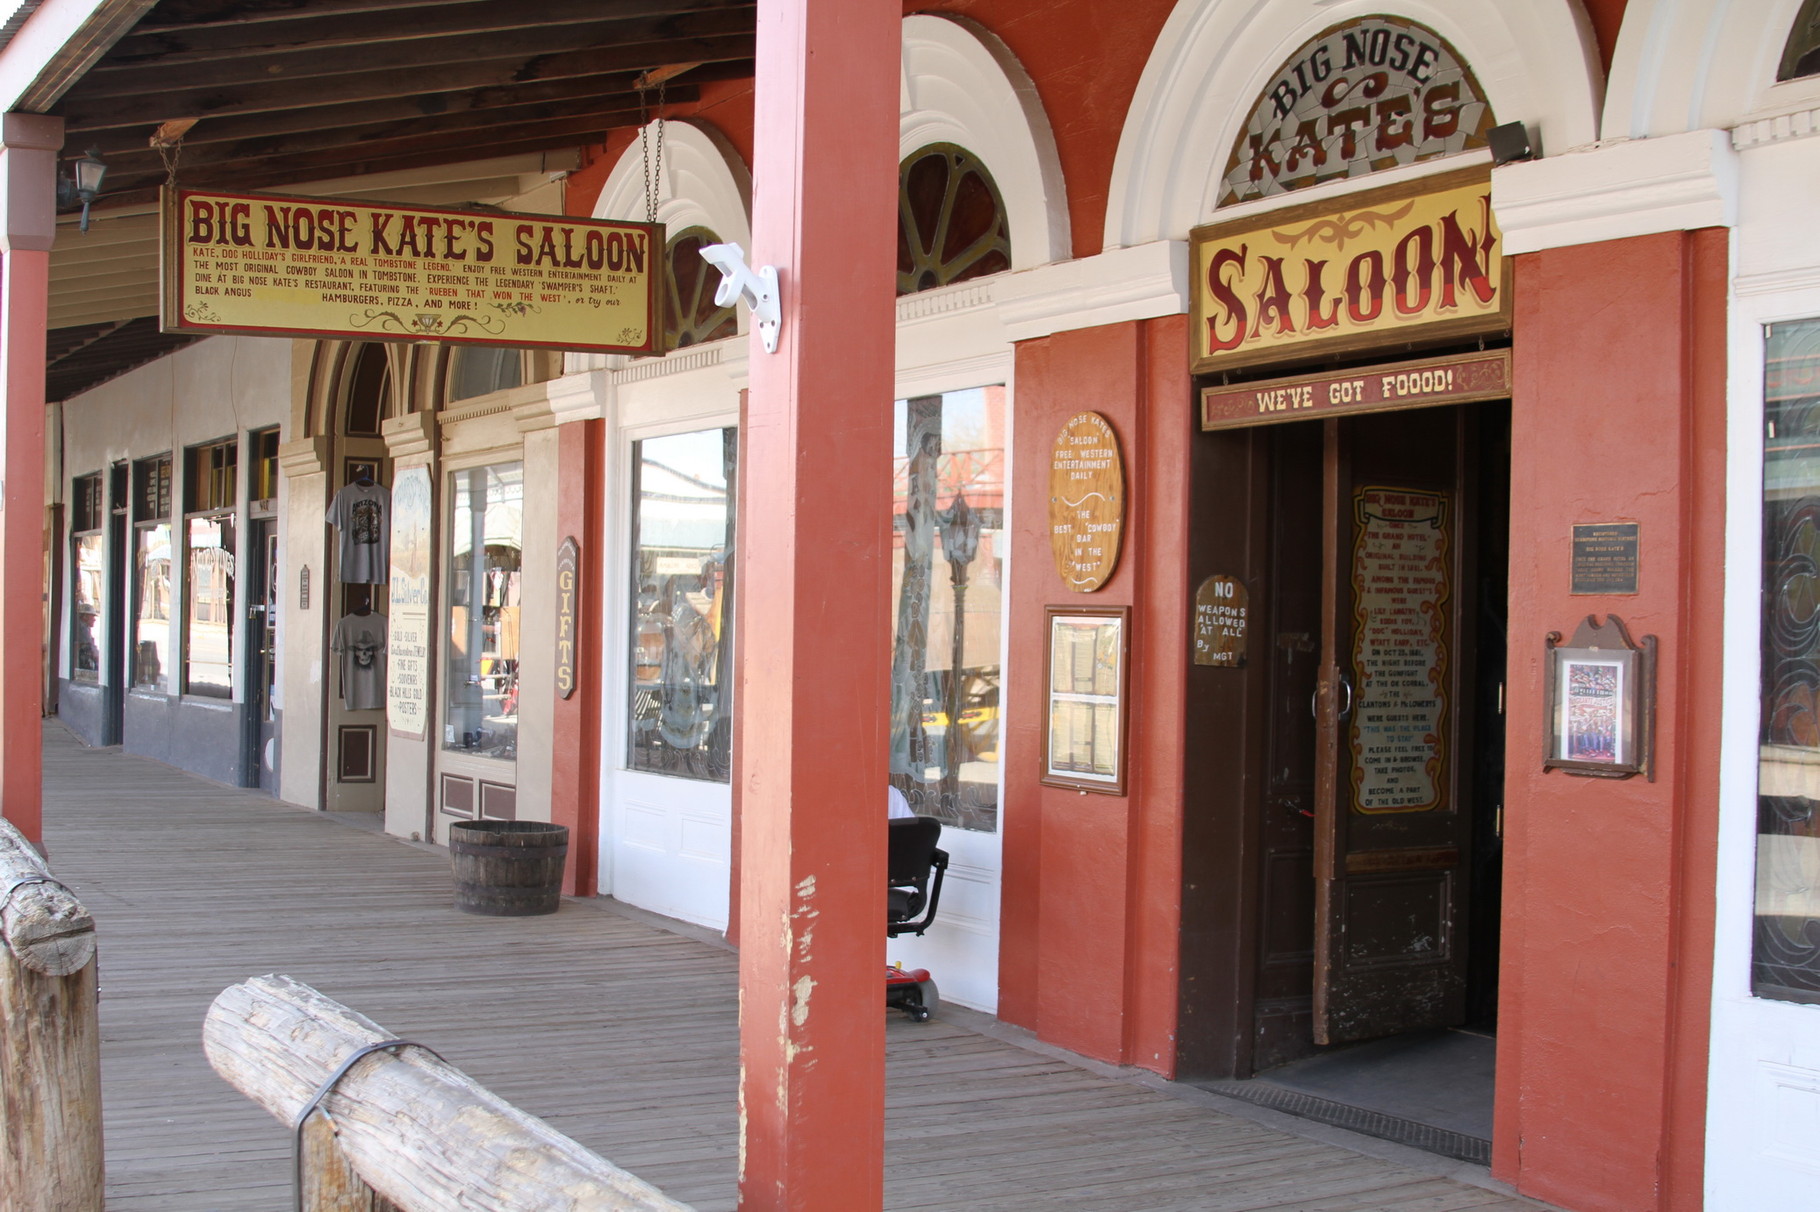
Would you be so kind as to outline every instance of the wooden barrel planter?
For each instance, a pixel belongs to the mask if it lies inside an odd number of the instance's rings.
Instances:
[[[568,846],[568,827],[541,822],[479,821],[452,824],[450,828],[450,852],[455,885],[455,907],[465,912],[495,916],[525,916],[554,913],[559,908],[562,877]]]

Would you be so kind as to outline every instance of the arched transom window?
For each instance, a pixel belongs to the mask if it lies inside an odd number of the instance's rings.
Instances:
[[[984,165],[971,153],[953,144],[932,144],[912,154],[900,165],[900,219],[898,249],[898,295],[904,295],[1008,270],[1011,264],[1007,219],[1000,193]]]
[[[713,298],[720,279],[700,256],[701,248],[721,242],[719,237],[707,227],[695,226],[683,230],[669,239],[667,250],[669,272],[664,316],[666,348],[673,350],[734,335],[737,331],[736,309],[719,307]]]

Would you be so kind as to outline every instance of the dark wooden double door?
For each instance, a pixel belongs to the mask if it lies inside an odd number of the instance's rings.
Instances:
[[[1240,896],[1202,906],[1216,918],[1229,911],[1233,946],[1229,1013],[1186,1015],[1198,1028],[1233,1031],[1232,1046],[1203,1040],[1189,1051],[1225,1059],[1189,1066],[1243,1076],[1333,1044],[1472,1022],[1489,1025],[1495,1014],[1508,486],[1508,408],[1497,402],[1304,422],[1217,435],[1211,460],[1245,468],[1244,524],[1211,545],[1243,563],[1251,585],[1254,636],[1233,692],[1203,697],[1201,720],[1232,742],[1224,746],[1245,777],[1202,803],[1215,820],[1202,844],[1229,836],[1242,856],[1229,868]],[[1246,716],[1226,730],[1222,715]]]

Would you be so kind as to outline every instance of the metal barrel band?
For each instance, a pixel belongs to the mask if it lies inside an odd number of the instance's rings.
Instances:
[[[0,908],[4,907],[15,891],[22,887],[39,884],[50,884],[62,886],[59,881],[47,875],[35,875],[20,876],[0,887]]]
[[[403,1039],[390,1039],[369,1044],[355,1050],[346,1057],[333,1073],[324,1080],[293,1123],[293,1191],[295,1212],[303,1212],[303,1189],[302,1168],[303,1130],[310,1116],[320,1110],[333,1129],[334,1120],[321,1104],[345,1075],[358,1061],[375,1052],[408,1046],[417,1047],[439,1060],[446,1061],[438,1052],[414,1041]]]
[[[486,858],[516,858],[538,860],[567,857],[567,843],[552,847],[526,847],[465,842],[457,840],[451,844],[450,849],[454,854]]]

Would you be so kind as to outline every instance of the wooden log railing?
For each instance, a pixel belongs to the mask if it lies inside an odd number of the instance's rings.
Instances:
[[[225,1080],[290,1127],[319,1100],[305,1122],[299,1206],[309,1212],[433,1212],[486,1208],[512,1212],[689,1212],[689,1208],[516,1108],[427,1050],[395,1038],[366,1017],[287,976],[267,975],[229,987],[216,998],[205,1019],[203,1041],[208,1060]],[[346,1066],[356,1052],[380,1046]]]
[[[0,819],[0,1212],[102,1212],[104,1193],[95,933],[93,920],[72,892],[54,879],[34,847],[10,824]]]

